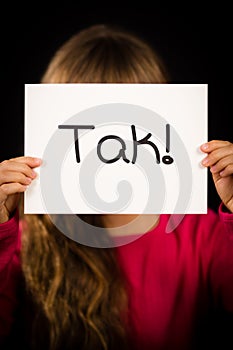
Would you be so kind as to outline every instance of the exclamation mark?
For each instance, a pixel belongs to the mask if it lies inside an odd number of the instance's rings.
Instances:
[[[170,124],[166,124],[166,152],[169,153],[170,151]],[[173,159],[170,155],[165,155],[164,157],[163,155],[162,162],[165,164],[172,164],[174,160]]]

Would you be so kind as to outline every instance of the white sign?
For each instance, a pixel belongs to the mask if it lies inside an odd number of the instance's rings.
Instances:
[[[200,165],[204,155],[199,149],[200,145],[207,141],[207,84],[25,84],[25,155],[42,158],[43,162],[42,166],[36,169],[38,176],[25,193],[25,213],[74,214],[88,214],[113,213],[130,214],[143,213],[147,214],[156,213],[180,214],[189,213],[207,213],[207,169]]]

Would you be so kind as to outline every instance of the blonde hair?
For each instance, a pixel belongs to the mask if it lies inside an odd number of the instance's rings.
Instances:
[[[99,350],[126,349],[129,342],[127,338],[127,288],[121,271],[119,271],[114,249],[91,248],[72,241],[61,233],[52,223],[47,215],[29,215],[25,217],[27,224],[23,234],[22,247],[22,265],[27,289],[37,311],[33,324],[31,337],[32,341],[31,348],[72,349]],[[96,25],[81,31],[73,36],[59,48],[52,58],[41,80],[42,83],[167,83],[167,77],[160,59],[151,47],[145,41],[129,32],[116,28],[104,25]],[[86,215],[85,220],[97,223],[96,217]]]
[[[130,33],[121,30],[117,28],[104,25],[95,25],[78,33],[72,37],[59,49],[50,63],[42,79],[42,83],[139,83],[163,83],[167,82],[165,71],[161,59],[147,43]]]

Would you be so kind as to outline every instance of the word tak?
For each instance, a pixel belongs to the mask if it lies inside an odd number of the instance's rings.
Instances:
[[[118,161],[121,157],[126,163],[130,163],[130,160],[127,158],[125,153],[126,149],[126,145],[124,141],[121,137],[114,135],[107,135],[99,140],[97,147],[97,153],[100,160],[108,164]],[[139,145],[150,145],[154,150],[156,156],[156,160],[157,164],[160,164],[160,153],[157,147],[153,142],[149,140],[152,135],[153,134],[149,133],[143,138],[139,140],[137,138],[135,125],[131,125],[132,136],[133,140],[133,152],[132,163],[135,164],[137,157],[137,150]],[[117,156],[111,159],[107,159],[103,157],[101,150],[102,144],[108,140],[115,140],[120,143],[121,147]],[[81,129],[93,129],[96,127],[93,125],[59,125],[58,128],[61,129],[74,129],[74,136],[76,159],[77,163],[81,162],[80,158],[78,130]],[[170,125],[166,123],[166,152],[169,153],[170,151]],[[162,162],[167,165],[172,164],[174,160],[170,155],[166,154],[166,155],[162,157]]]

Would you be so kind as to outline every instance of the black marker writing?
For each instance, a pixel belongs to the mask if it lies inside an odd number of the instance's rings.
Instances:
[[[166,152],[169,153],[170,151],[170,125],[168,124],[166,124]],[[174,160],[173,159],[171,156],[167,155],[166,155],[164,156],[163,156],[162,160],[164,164],[172,164]]]
[[[136,135],[136,130],[134,125],[131,125],[132,132],[134,144],[134,152],[133,156],[132,163],[135,164],[137,156],[137,146],[141,144],[149,144],[154,149],[156,156],[156,160],[159,165],[160,162],[160,155],[159,151],[157,147],[153,142],[147,140],[153,135],[150,133],[149,133],[142,139],[138,141]]]
[[[125,142],[119,137],[114,135],[110,135],[102,138],[98,143],[97,148],[97,152],[99,159],[103,161],[105,163],[111,163],[115,162],[121,158],[127,163],[131,162],[127,159],[125,154],[126,146]],[[112,139],[116,140],[120,142],[122,147],[119,152],[117,156],[115,158],[108,160],[107,160],[102,156],[101,149],[102,144],[107,140],[109,140]]]
[[[127,163],[131,162],[127,158],[125,153],[126,149],[126,145],[124,141],[121,137],[114,135],[109,135],[100,139],[97,145],[97,154],[100,160],[105,163],[110,164],[116,162],[121,158]],[[153,134],[149,133],[143,138],[139,140],[137,138],[135,125],[131,125],[131,128],[133,140],[133,151],[132,164],[136,164],[137,154],[137,149],[139,145],[149,145],[155,150],[156,160],[157,164],[160,164],[160,153],[158,147],[151,141],[149,139]],[[101,151],[102,144],[108,140],[115,140],[119,142],[121,147],[119,151],[118,155],[113,158],[109,159],[104,158]],[[74,129],[74,136],[76,159],[77,163],[80,163],[80,159],[78,131],[80,129],[93,129],[96,127],[93,125],[59,125],[58,128],[61,129]],[[169,153],[170,151],[170,125],[166,123],[166,152]],[[172,164],[174,160],[170,155],[166,154],[166,155],[162,157],[162,162],[167,165]]]
[[[78,134],[78,129],[93,129],[96,127],[93,125],[59,125],[58,128],[61,129],[74,129],[74,137],[75,147],[76,159],[77,163],[80,163],[79,143]]]

